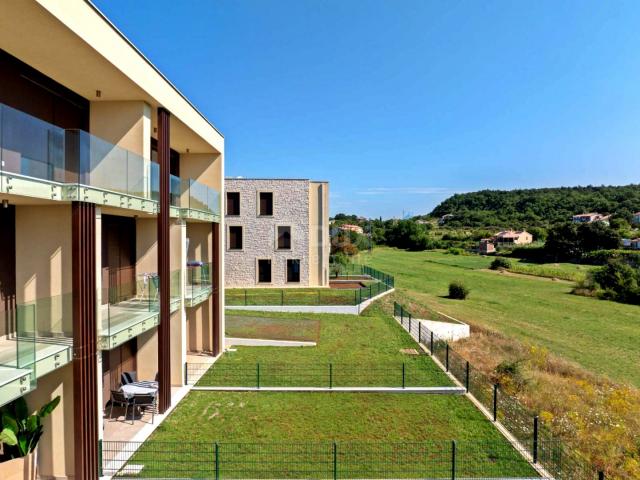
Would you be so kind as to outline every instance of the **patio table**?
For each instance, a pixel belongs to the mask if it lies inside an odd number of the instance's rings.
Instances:
[[[137,394],[157,394],[158,386],[158,382],[154,381],[141,381],[139,382],[133,382],[122,386],[122,391],[127,398],[131,398]]]

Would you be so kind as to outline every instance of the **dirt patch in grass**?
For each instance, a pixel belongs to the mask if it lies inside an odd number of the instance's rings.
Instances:
[[[320,334],[320,321],[315,319],[285,318],[279,318],[255,316],[245,316],[226,314],[225,332],[228,337],[251,338],[277,340],[306,341],[317,341]]]

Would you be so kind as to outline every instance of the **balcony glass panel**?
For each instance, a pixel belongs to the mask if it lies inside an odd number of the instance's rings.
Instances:
[[[170,205],[174,207],[181,207],[182,180],[178,176],[170,175]],[[155,201],[159,201],[159,164],[151,161],[150,166],[150,189],[151,199]]]
[[[171,312],[177,311],[180,307],[181,303],[182,293],[181,270],[175,270],[170,273],[170,308]]]
[[[99,344],[101,349],[111,349],[148,330],[158,325],[159,319],[159,278],[156,273],[144,273],[136,275],[136,280],[132,282],[121,282],[117,279],[126,277],[126,275],[119,275],[119,271],[109,270],[110,286],[103,291],[103,302],[100,313],[101,320],[99,326]]]
[[[211,263],[207,263],[199,261],[189,261],[187,264],[187,270],[185,292],[185,299],[188,305],[195,305],[207,299],[212,291]]]
[[[13,332],[3,337],[0,341],[0,406],[22,395],[36,387],[36,347],[34,333],[36,329],[36,320],[35,309],[29,306],[20,305],[16,307],[14,319],[15,327]]]
[[[7,173],[22,175],[48,181],[65,182],[65,131],[60,128],[5,105],[0,104],[0,170]]]
[[[188,192],[187,200],[189,209],[197,210],[208,213],[219,215],[220,213],[220,196],[219,192],[203,184],[192,179],[185,180],[187,186]]]

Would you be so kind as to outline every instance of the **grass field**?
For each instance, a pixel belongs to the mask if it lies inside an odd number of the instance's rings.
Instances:
[[[259,313],[251,315],[239,315],[229,312],[225,316],[225,333],[227,337],[283,340],[300,341],[317,341],[319,336],[320,328],[320,321],[316,319],[302,318],[288,318],[266,317]]]
[[[561,357],[575,362],[588,370],[606,375],[615,380],[640,386],[640,307],[578,296],[570,294],[571,284],[542,278],[501,273],[485,270],[492,259],[476,256],[453,255],[440,252],[410,252],[378,247],[372,254],[363,258],[372,266],[395,276],[396,287],[406,297],[464,321],[498,331],[526,343],[545,347]],[[470,298],[462,301],[447,298],[448,283],[454,280],[462,280],[471,290]]]
[[[292,328],[308,329],[315,328],[320,324],[316,347],[237,347],[237,351],[226,355],[200,380],[201,384],[216,385],[227,385],[234,377],[243,384],[255,385],[256,365],[260,363],[264,381],[274,380],[278,372],[291,378],[291,385],[300,385],[305,380],[318,384],[326,379],[329,363],[335,364],[336,381],[348,382],[356,377],[370,386],[391,386],[390,381],[399,386],[402,378],[402,363],[406,364],[407,379],[411,378],[413,386],[450,386],[450,379],[425,355],[408,355],[400,350],[407,349],[416,349],[416,344],[392,317],[385,315],[378,306],[373,306],[360,316],[346,315],[260,312],[262,318],[275,320],[281,329],[285,329],[288,321]],[[255,318],[255,312],[233,311],[234,322],[243,317],[251,319]],[[384,384],[374,385],[376,381],[383,381]]]
[[[253,288],[251,289],[225,289],[225,299],[226,305],[233,306],[280,305],[355,305],[365,298],[366,294],[360,294],[358,289],[301,288],[289,288],[285,289],[269,288]]]
[[[451,477],[451,440],[457,440],[457,474],[461,477],[537,477],[532,469],[464,396],[405,394],[233,392],[193,391],[185,398],[132,459],[130,464],[143,465],[144,476],[170,472],[181,477],[211,477],[214,454],[213,443],[219,442],[220,476],[224,478],[332,478],[334,463],[340,478],[398,478]],[[304,323],[319,325],[318,346],[312,347],[279,348],[273,347],[238,347],[236,352],[226,354],[213,366],[227,368],[276,364],[292,367],[309,365],[326,366],[330,361],[340,365],[358,365],[368,372],[378,365],[399,367],[404,362],[421,372],[422,378],[434,385],[452,385],[449,380],[426,355],[408,355],[400,350],[416,349],[417,345],[399,325],[378,306],[374,305],[361,316],[306,314],[260,313],[261,318],[278,319],[278,324],[305,328]],[[234,312],[234,316],[255,320],[255,312]]]

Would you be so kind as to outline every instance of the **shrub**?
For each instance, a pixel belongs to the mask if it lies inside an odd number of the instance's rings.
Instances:
[[[462,248],[450,247],[447,250],[448,255],[449,254],[458,255],[464,254],[464,250]]]
[[[492,270],[500,270],[507,269],[511,268],[511,263],[508,259],[501,257],[496,257],[492,262],[490,266],[491,271]]]
[[[469,288],[465,286],[462,282],[458,281],[454,281],[449,284],[449,298],[462,300],[466,299],[469,294]]]

